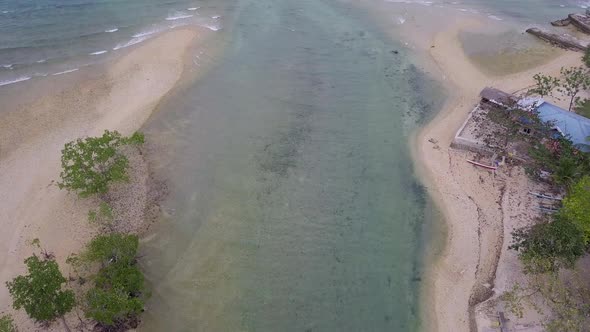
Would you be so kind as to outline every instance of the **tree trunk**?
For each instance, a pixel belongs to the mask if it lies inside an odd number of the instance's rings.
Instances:
[[[62,316],[60,317],[64,326],[66,332],[71,332],[71,331],[68,325],[67,324],[66,320],[65,320],[64,316]]]
[[[575,96],[576,95],[572,96],[570,102],[568,111],[570,111],[571,113],[573,104]]]

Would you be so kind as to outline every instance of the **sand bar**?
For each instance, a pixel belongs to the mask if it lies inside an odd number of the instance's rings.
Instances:
[[[105,129],[117,130],[126,135],[138,130],[149,117],[158,103],[179,81],[187,64],[186,57],[187,51],[204,40],[211,32],[206,29],[183,28],[167,32],[132,49],[127,53],[101,69],[100,75],[77,85],[23,104],[0,115],[0,220],[3,230],[0,234],[0,285],[26,270],[22,260],[35,251],[29,243],[34,238],[40,239],[42,247],[54,253],[66,277],[69,272],[65,260],[69,254],[79,251],[96,231],[89,223],[86,215],[95,202],[90,199],[80,199],[59,189],[53,182],[59,178],[60,166],[60,152],[66,142],[85,136],[100,135]],[[25,317],[24,311],[12,312],[11,300],[6,287],[0,287],[0,312],[11,312],[21,330],[34,330],[33,322]]]

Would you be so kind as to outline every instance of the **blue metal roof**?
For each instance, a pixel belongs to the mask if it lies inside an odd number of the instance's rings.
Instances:
[[[590,141],[586,138],[590,137],[590,119],[568,111],[546,102],[543,102],[537,109],[540,119],[545,122],[549,122],[560,129],[563,134],[569,138],[580,150],[590,152]]]

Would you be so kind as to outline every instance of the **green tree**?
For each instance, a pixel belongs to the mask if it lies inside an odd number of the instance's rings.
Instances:
[[[558,90],[570,98],[569,109],[567,110],[571,111],[573,106],[575,102],[580,100],[576,97],[580,91],[588,89],[590,86],[590,77],[588,74],[587,70],[582,67],[573,67],[569,68],[561,68],[561,74],[563,77],[563,82],[562,80]]]
[[[582,59],[582,60],[587,67],[590,67],[590,48],[587,48]]]
[[[24,308],[28,315],[36,321],[48,323],[60,317],[67,331],[70,331],[68,326],[63,316],[72,309],[75,303],[74,293],[70,290],[63,290],[62,287],[66,280],[61,273],[57,264],[54,260],[40,260],[35,254],[25,260],[29,274],[17,277],[7,283],[8,290],[13,298],[13,307],[18,310]]]
[[[533,76],[533,78],[535,81],[535,87],[528,92],[533,93],[540,95],[542,97],[546,96],[550,96],[555,88],[559,87],[560,83],[560,79],[538,73]]]
[[[126,235],[118,233],[111,233],[113,234],[99,235],[92,240],[88,245],[86,251],[82,254],[83,260],[91,262],[99,262],[102,266],[106,266],[111,263],[116,262],[122,262],[129,265],[136,257],[139,244],[139,238],[135,235]]]
[[[569,268],[573,267],[578,258],[584,254],[586,249],[586,245],[583,234],[577,224],[571,223],[564,215],[556,214],[553,221],[545,221],[532,226],[518,229],[512,233],[513,242],[508,248],[519,252],[519,256],[525,267],[525,272],[534,273],[542,273],[556,271],[560,268]]]
[[[145,292],[144,277],[137,264],[138,237],[134,235],[114,234],[99,235],[89,243],[85,252],[80,255],[79,260],[87,262],[99,263],[101,267],[94,278],[94,287],[87,292],[85,312],[86,316],[95,320],[104,326],[133,327],[139,313],[143,311]]]
[[[125,145],[136,144],[141,144],[145,141],[142,133],[135,133],[130,137],[124,137],[116,131],[111,131],[105,130],[104,134],[100,137],[88,137],[67,143],[62,151],[62,156],[61,161],[62,165],[61,180],[58,184],[59,188],[77,192],[81,197],[85,197],[95,194],[105,194],[108,190],[109,183],[120,181],[128,181],[128,176],[127,172],[128,164],[128,158],[122,153],[120,148]]]
[[[16,332],[18,331],[14,324],[13,319],[8,315],[4,315],[0,317],[0,332]]]
[[[128,293],[124,290],[119,288],[111,288],[105,289],[96,287],[87,292],[87,301],[86,316],[95,320],[103,325],[112,326],[118,324],[125,320],[135,316],[143,311],[143,301],[136,297],[130,297]]]
[[[586,175],[573,185],[568,194],[564,199],[562,211],[565,217],[583,231],[584,237],[586,243],[590,242],[590,176]]]

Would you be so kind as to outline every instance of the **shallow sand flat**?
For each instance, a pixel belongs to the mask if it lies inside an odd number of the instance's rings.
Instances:
[[[160,99],[166,95],[180,79],[185,65],[185,55],[190,48],[211,33],[204,29],[178,29],[163,34],[137,47],[107,66],[103,75],[56,94],[46,96],[33,103],[29,103],[2,115],[0,119],[0,190],[0,224],[3,230],[0,235],[0,312],[10,311],[11,300],[4,283],[26,270],[22,260],[35,250],[27,243],[34,238],[39,238],[44,249],[55,254],[64,274],[68,275],[69,267],[63,263],[68,255],[77,251],[85,245],[95,231],[87,221],[88,210],[96,204],[90,199],[80,199],[59,189],[52,181],[59,179],[60,165],[60,152],[66,142],[85,136],[101,134],[105,129],[117,130],[126,135],[138,130],[150,115]],[[13,314],[21,330],[28,331],[33,329],[32,323],[21,311]],[[54,324],[55,330],[63,330],[58,324]],[[77,318],[70,318],[73,325]]]
[[[493,86],[512,92],[523,89],[532,84],[532,77],[537,71],[556,75],[562,66],[578,65],[580,61],[580,53],[568,52],[544,65],[520,73],[499,78],[486,75],[473,65],[464,53],[458,38],[459,32],[478,25],[475,21],[463,20],[434,36],[430,55],[443,74],[451,95],[443,110],[416,136],[415,157],[419,163],[418,167],[425,180],[430,193],[445,216],[448,232],[445,249],[429,276],[430,307],[434,309],[432,329],[440,331],[468,331],[470,327],[469,302],[475,285],[480,286],[495,276],[499,249],[502,245],[503,228],[500,203],[497,199],[501,197],[500,188],[494,186],[494,180],[488,172],[476,169],[464,161],[466,154],[449,149],[450,143],[455,133],[478,100],[478,93],[486,86]],[[434,149],[430,138],[436,139],[441,149]],[[478,235],[482,227],[486,227],[482,233]]]

